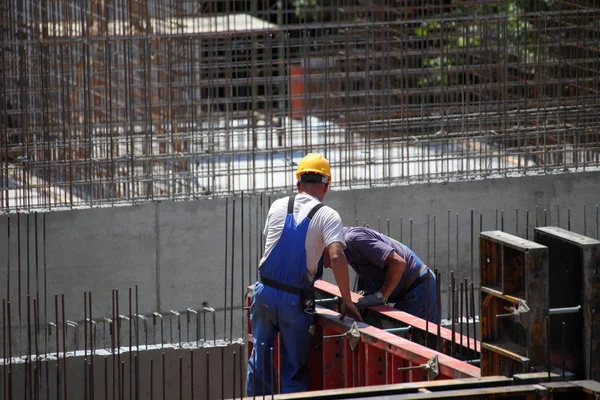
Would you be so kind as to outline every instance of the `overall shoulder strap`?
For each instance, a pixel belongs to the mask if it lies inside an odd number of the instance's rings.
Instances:
[[[324,207],[324,204],[320,203],[316,205],[311,209],[311,210],[307,216],[308,219],[311,219],[316,213],[317,212],[323,207]]]
[[[289,199],[288,203],[287,214],[293,214],[293,213],[295,198],[297,196],[293,195],[295,196],[290,196]]]

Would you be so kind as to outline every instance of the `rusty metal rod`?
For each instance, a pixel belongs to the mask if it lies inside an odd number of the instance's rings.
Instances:
[[[451,273],[451,333],[450,356],[454,358],[454,345],[456,341],[455,338],[455,320],[456,316],[455,313],[456,309],[455,298],[455,281],[454,270]]]
[[[84,329],[84,358],[87,358],[87,322],[86,324],[87,318],[87,292],[84,292],[83,296],[84,300],[84,317],[83,321]]]
[[[430,317],[429,311],[429,307],[430,277],[430,273],[428,269],[427,268],[426,277],[426,316],[425,320],[426,324],[425,335],[425,344],[427,347],[429,340],[429,315]]]
[[[63,342],[63,354],[64,358],[63,363],[63,390],[64,400],[68,400],[67,381],[67,367],[66,369],[67,359],[66,336],[67,324],[65,314],[65,305],[64,294],[61,294],[62,312],[63,330],[62,334]]]
[[[471,291],[471,302],[473,321],[473,329],[474,349],[476,353],[477,351],[477,330],[476,319],[475,298],[474,284],[472,281],[470,285]]]
[[[226,197],[225,200],[225,233],[224,270],[224,309],[223,326],[223,330],[224,340],[226,339],[227,325],[227,294],[228,282],[227,278],[228,274],[228,243],[229,235],[228,237],[229,221],[229,197]]]
[[[437,322],[437,332],[436,351],[441,351],[441,312],[441,272],[438,272],[436,268],[435,274],[436,272],[436,300]]]
[[[562,368],[562,379],[564,382],[565,378],[565,372],[566,366],[565,368],[566,363],[565,361],[566,341],[566,328],[565,321],[562,321],[561,328],[561,342],[562,364],[561,362]]]
[[[133,321],[132,308],[133,307],[132,300],[132,289],[131,286],[128,290],[128,295],[129,325],[129,369],[129,400],[133,399],[133,377],[132,370],[134,365],[132,361],[133,360],[132,341],[132,325]]]
[[[460,290],[459,294],[460,300],[459,323],[460,323],[460,355],[463,356],[463,334],[464,336],[463,327],[463,321],[464,313],[463,315],[464,307],[464,302],[463,298],[464,292],[463,287],[463,283],[464,282],[460,281]]]
[[[471,352],[470,351],[470,323],[469,318],[470,320],[469,303],[469,297],[468,280],[469,279],[465,278],[464,283],[465,294],[464,292],[465,300],[465,306],[466,322],[467,352],[466,350],[467,357],[470,357]]]

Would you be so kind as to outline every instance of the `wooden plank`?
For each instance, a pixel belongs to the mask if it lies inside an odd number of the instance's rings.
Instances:
[[[408,383],[394,384],[332,390],[327,390],[280,395],[275,396],[276,399],[305,399],[309,398],[315,400],[335,399],[347,397],[351,397],[370,396],[377,397],[401,394],[417,394],[421,388],[437,392],[448,390],[453,390],[458,391],[476,388],[480,389],[489,388],[499,388],[511,385],[513,381],[507,377],[497,376],[492,377],[472,378],[437,381],[427,381],[415,383]]]
[[[481,292],[497,297],[510,302],[514,304],[518,303],[520,299],[516,297],[508,295],[506,295],[499,291],[489,287],[482,286],[481,289],[480,287]]]
[[[588,380],[581,380],[579,381],[571,381],[570,383],[574,385],[575,386],[580,387],[582,388],[584,392],[598,396],[600,396],[600,382],[596,381]]]
[[[529,361],[529,359],[519,354],[520,353],[513,352],[505,348],[487,343],[482,343],[482,348],[485,349],[490,350],[503,356],[522,363]]]

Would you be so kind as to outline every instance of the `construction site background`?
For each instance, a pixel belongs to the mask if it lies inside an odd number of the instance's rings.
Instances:
[[[556,169],[586,170],[598,166],[599,10],[594,1],[512,0],[478,2],[452,1],[355,2],[211,1],[87,2],[45,1],[33,3],[13,0],[3,3],[0,131],[0,207],[7,210],[139,202],[167,198],[197,198],[217,194],[279,190],[291,187],[295,161],[309,150],[322,152],[332,161],[336,188],[485,177],[491,174],[546,172]]]

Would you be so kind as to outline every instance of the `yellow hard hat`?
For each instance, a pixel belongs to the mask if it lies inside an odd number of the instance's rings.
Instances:
[[[296,172],[296,177],[299,181],[301,175],[307,173],[314,173],[319,174],[328,178],[328,182],[327,183],[331,182],[331,176],[330,165],[326,158],[319,154],[313,153],[309,153],[299,161],[298,166]]]

